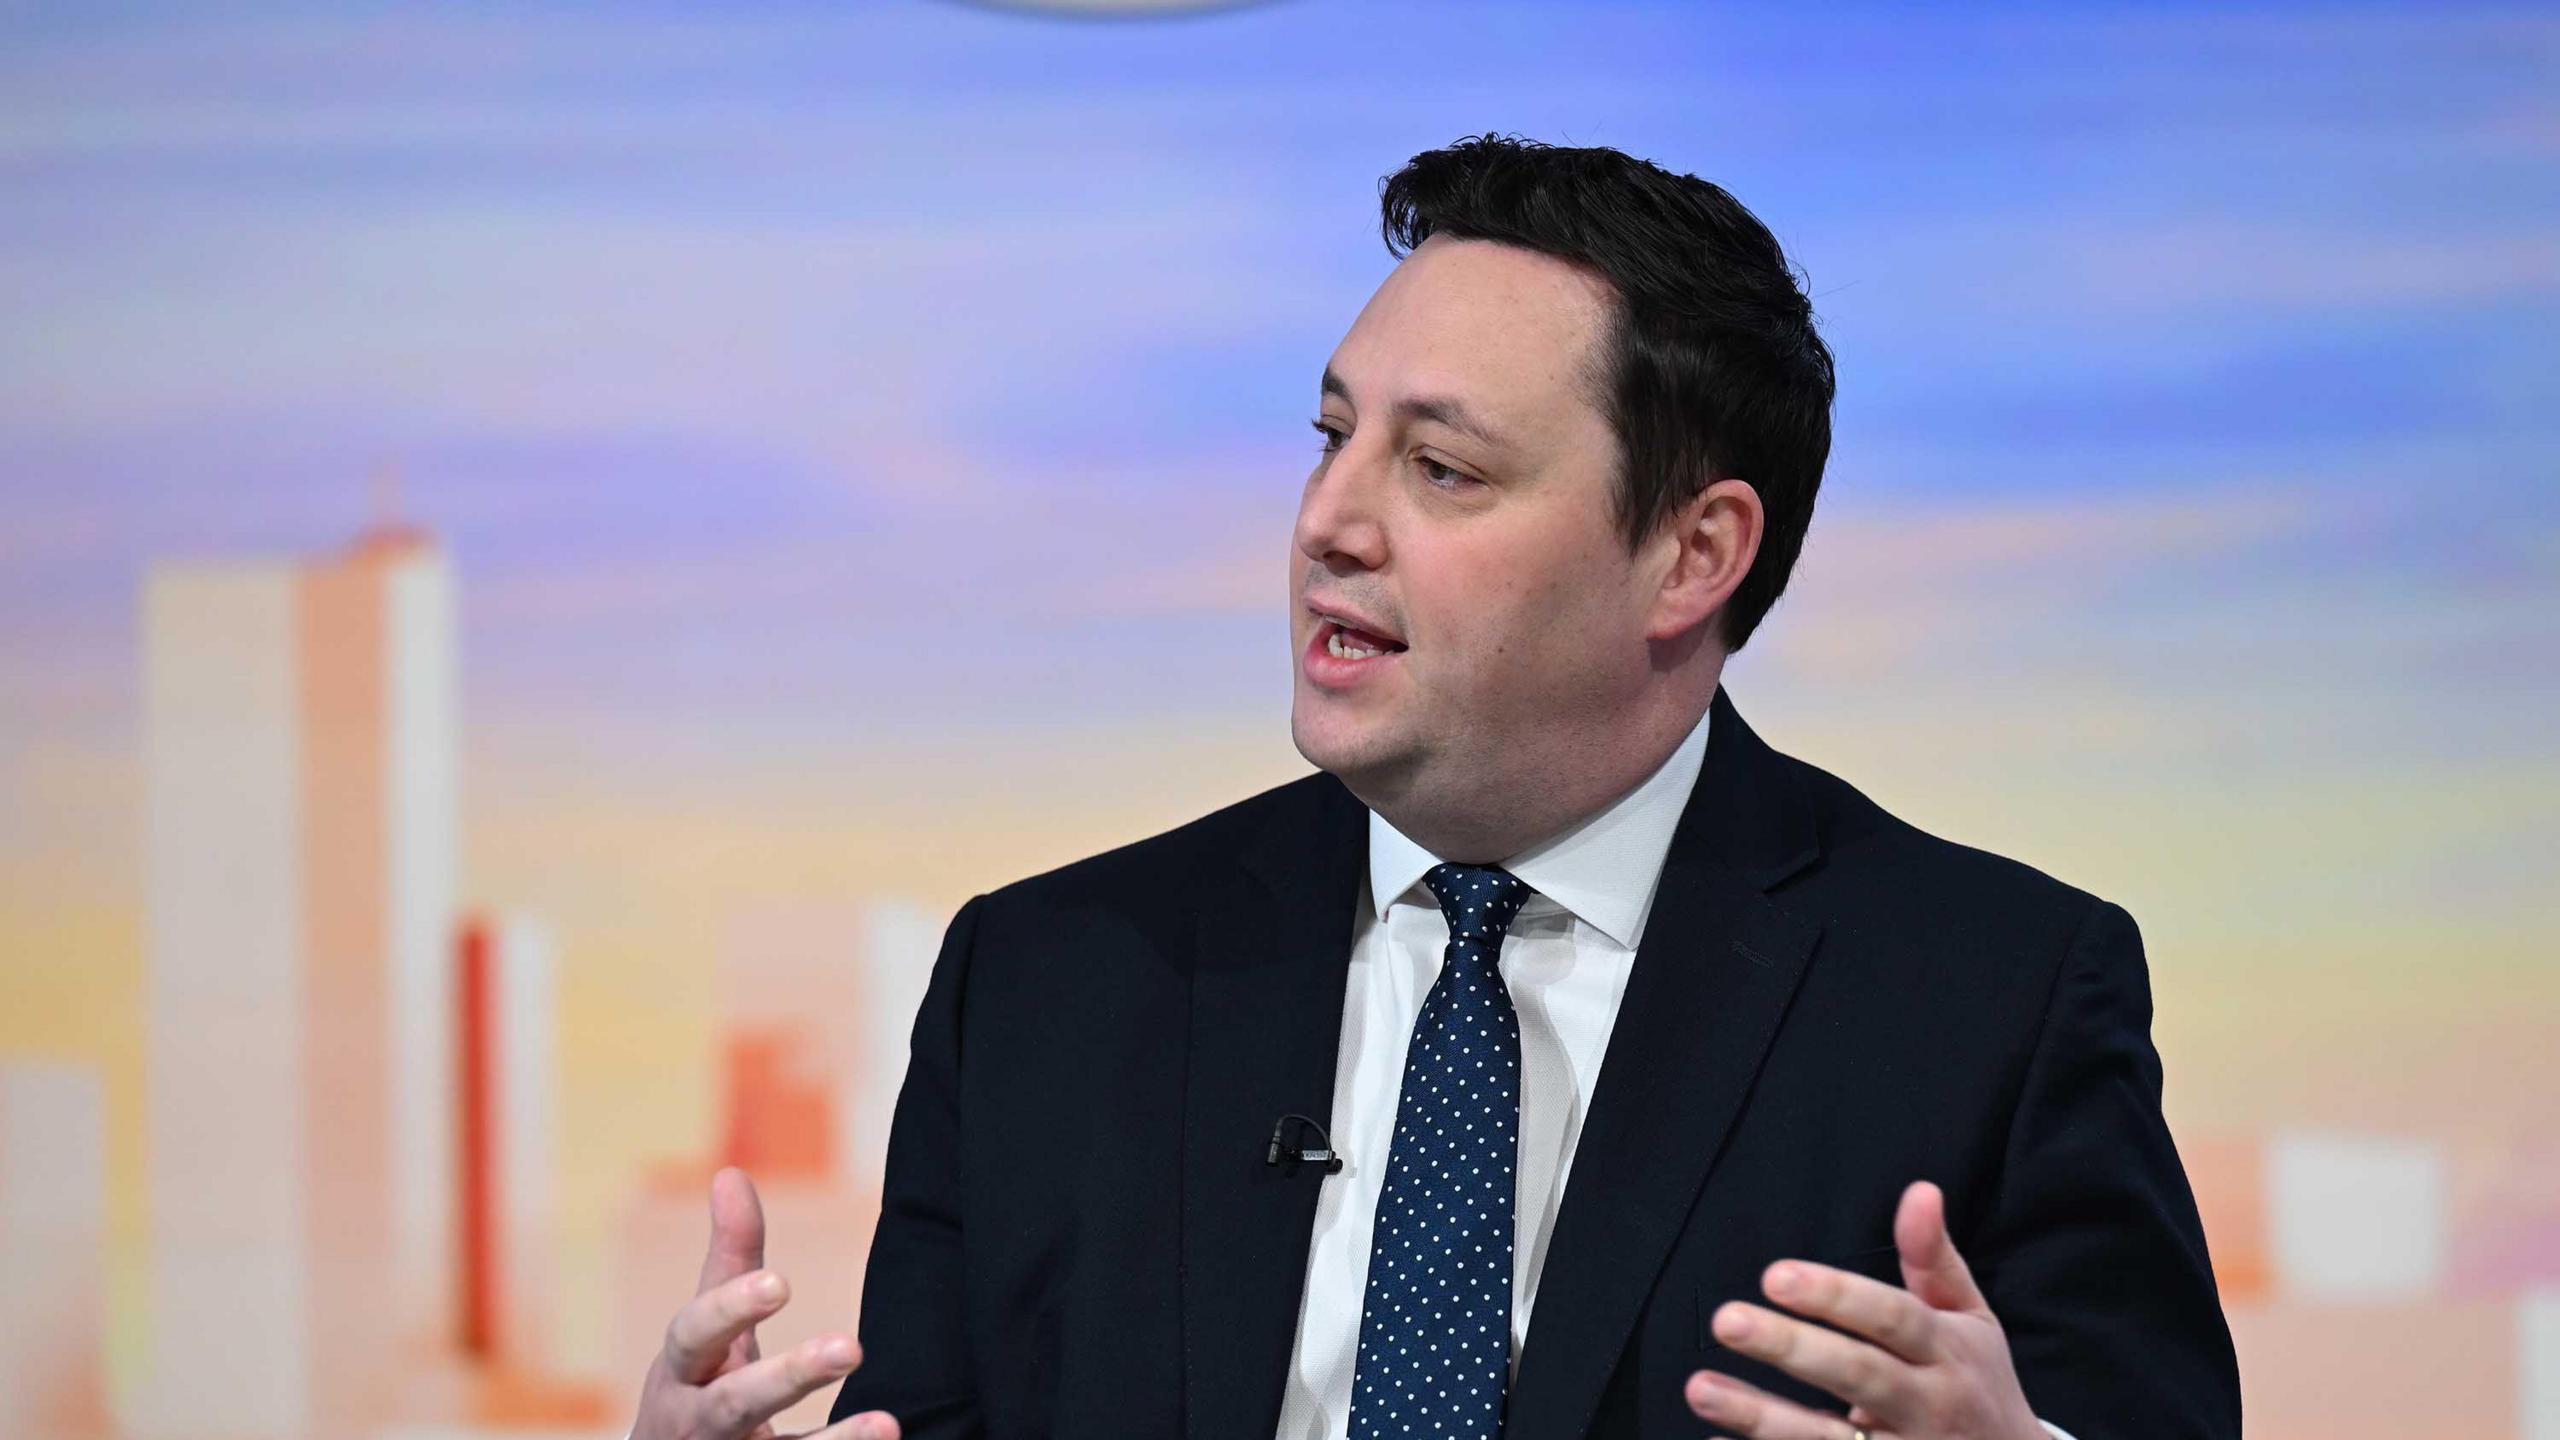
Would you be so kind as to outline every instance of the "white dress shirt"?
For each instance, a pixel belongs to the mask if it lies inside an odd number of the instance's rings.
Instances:
[[[1701,767],[1710,724],[1705,714],[1656,771],[1607,809],[1502,864],[1533,891],[1502,942],[1499,965],[1520,1023],[1521,1089],[1515,1222],[1512,1352],[1515,1367],[1529,1327],[1542,1262],[1580,1131],[1672,837]],[[1329,1137],[1346,1164],[1320,1190],[1294,1352],[1281,1412],[1278,1440],[1337,1440],[1348,1433],[1358,1331],[1365,1299],[1372,1229],[1384,1182],[1411,1031],[1441,965],[1449,933],[1435,896],[1420,881],[1438,858],[1372,811],[1368,827],[1368,885],[1355,918]]]
[[[1527,1336],[1545,1254],[1581,1129],[1671,841],[1701,768],[1711,726],[1706,714],[1654,772],[1607,809],[1501,864],[1533,891],[1504,938],[1498,963],[1519,1019],[1521,1060],[1511,1351],[1514,1373]],[[1424,999],[1442,967],[1448,925],[1422,877],[1439,859],[1372,811],[1369,815],[1367,885],[1354,920],[1329,1137],[1345,1164],[1320,1190],[1292,1359],[1277,1434],[1278,1440],[1337,1440],[1348,1435],[1358,1335],[1365,1300],[1372,1232],[1386,1174],[1410,1036]]]

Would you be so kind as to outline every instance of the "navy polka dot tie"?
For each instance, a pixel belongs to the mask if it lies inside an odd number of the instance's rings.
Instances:
[[[1497,966],[1501,941],[1531,891],[1504,869],[1443,864],[1423,876],[1448,920],[1450,936],[1441,973],[1426,997],[1411,1036],[1384,1188],[1377,1215],[1356,1362],[1350,1433],[1354,1440],[1489,1440],[1502,1430],[1509,1362],[1519,1084],[1519,1032],[1516,1014]]]

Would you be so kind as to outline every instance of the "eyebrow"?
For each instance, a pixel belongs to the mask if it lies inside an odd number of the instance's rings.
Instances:
[[[1426,420],[1436,422],[1498,448],[1511,448],[1508,439],[1456,398],[1444,396],[1411,396],[1398,400],[1390,409],[1391,416],[1406,420]],[[1323,372],[1320,387],[1322,393],[1337,396],[1348,402],[1353,401],[1347,385],[1328,365]]]

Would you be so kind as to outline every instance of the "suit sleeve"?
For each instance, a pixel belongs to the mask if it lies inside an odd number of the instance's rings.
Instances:
[[[877,1408],[896,1415],[904,1440],[960,1440],[984,1433],[971,1362],[965,1302],[962,1161],[959,1101],[963,1009],[982,894],[962,906],[946,933],[912,1031],[908,1069],[894,1109],[884,1168],[881,1210],[865,1273],[858,1334],[864,1360],[844,1383],[832,1408],[830,1422]]]
[[[2237,1368],[2193,1196],[2161,1111],[2162,1065],[2150,1038],[2152,1007],[2141,937],[2131,916],[2116,904],[2095,900],[2064,956],[2012,1123],[1994,1200],[1969,1250],[1991,1307],[2006,1332],[2025,1395],[2039,1417],[2086,1440],[2238,1440],[2241,1422]]]

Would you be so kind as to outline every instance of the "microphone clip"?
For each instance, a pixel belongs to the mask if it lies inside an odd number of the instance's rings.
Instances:
[[[1323,1126],[1311,1118],[1297,1114],[1287,1114],[1276,1121],[1266,1148],[1265,1166],[1277,1166],[1286,1161],[1292,1169],[1302,1162],[1320,1164],[1327,1175],[1340,1173],[1345,1163],[1334,1147]],[[1308,1132],[1312,1132],[1317,1143],[1311,1147],[1303,1143]],[[1293,1123],[1297,1126],[1296,1143],[1289,1143],[1290,1128]]]

